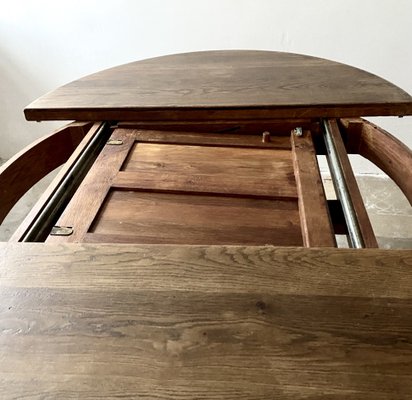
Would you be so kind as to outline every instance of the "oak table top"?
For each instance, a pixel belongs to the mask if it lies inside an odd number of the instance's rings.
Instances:
[[[39,98],[24,109],[27,120],[89,120],[94,121],[107,120],[111,121],[150,120],[191,120],[285,118],[352,117],[380,115],[412,115],[412,97],[394,84],[365,71],[350,66],[320,58],[288,53],[264,51],[227,50],[198,52],[172,55],[143,60],[119,66],[78,79]]]
[[[1,243],[0,248],[0,399],[116,399],[350,399],[410,399],[412,395],[412,250],[369,250],[215,246],[99,245],[77,244],[58,245]]]

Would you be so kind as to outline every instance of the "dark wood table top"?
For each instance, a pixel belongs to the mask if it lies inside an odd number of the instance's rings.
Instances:
[[[194,120],[258,118],[338,117],[351,117],[379,115],[412,115],[412,97],[404,91],[383,79],[357,68],[323,59],[289,53],[262,51],[233,51],[198,52],[165,56],[131,63],[96,73],[67,84],[36,100],[25,109],[26,119],[31,120]]]
[[[0,244],[0,399],[104,399],[337,399],[412,399],[412,251],[281,248],[270,247],[83,245]]]

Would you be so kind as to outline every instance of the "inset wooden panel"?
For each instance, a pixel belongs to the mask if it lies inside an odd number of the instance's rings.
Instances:
[[[158,190],[169,190],[217,193],[227,193],[258,196],[287,197],[296,198],[297,195],[291,155],[291,151],[271,149],[237,148],[163,144],[137,143],[131,152],[127,161],[121,170],[131,174],[125,175],[119,174],[113,186],[146,189],[150,187]]]
[[[300,231],[296,187],[290,150],[276,148],[236,147],[238,138],[225,139],[225,146],[204,145],[200,136],[199,145],[152,143],[137,142],[136,130],[116,129],[111,137],[119,143],[106,145],[93,167],[56,225],[73,227],[74,233],[67,237],[49,237],[48,241],[89,241],[112,242],[209,244],[257,244],[302,245],[302,236]],[[167,138],[173,143],[176,137],[170,131]],[[245,134],[242,139],[250,140]]]
[[[302,242],[297,201],[279,201],[263,199],[238,198],[218,196],[205,196],[139,192],[113,190],[106,199],[103,206],[90,230],[93,234],[86,236],[85,241],[187,244],[238,244],[263,245],[268,244],[301,246]]]

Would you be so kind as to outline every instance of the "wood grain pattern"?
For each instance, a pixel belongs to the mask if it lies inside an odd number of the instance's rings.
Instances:
[[[112,190],[106,199],[89,232],[106,235],[118,236],[117,240],[113,238],[117,242],[188,244],[244,244],[257,245],[271,244],[297,246],[302,245],[297,201],[283,201],[216,196],[158,193],[152,193]],[[90,241],[90,235],[82,240]]]
[[[134,130],[136,141],[140,142],[172,144],[180,143],[179,144],[211,146],[249,147],[250,148],[272,148],[290,150],[290,142],[287,136],[278,136],[278,131],[275,131],[271,137],[269,142],[262,143],[262,134],[266,129],[261,129],[258,133],[253,129],[254,134],[240,134],[221,133],[215,134],[208,132],[183,132],[163,130]],[[295,123],[293,127],[299,126]]]
[[[208,399],[321,399],[408,400],[412,393],[412,251],[370,249],[362,250],[217,246],[175,246],[0,244],[0,397],[5,400],[20,398],[56,399],[78,398],[173,399],[203,398]]]
[[[83,237],[92,223],[94,218],[110,189],[111,184],[117,173],[127,156],[134,142],[134,136],[123,132],[120,136],[115,130],[110,139],[122,141],[122,145],[116,146],[106,145],[98,157],[87,175],[55,225],[72,227],[74,231],[72,235],[67,237],[61,236],[48,236],[47,242],[81,241]]]
[[[305,131],[302,136],[298,137],[292,132],[291,137],[293,161],[299,201],[299,210],[303,239],[305,247],[335,247],[336,243],[327,204],[313,143],[310,131]]]
[[[22,222],[13,234],[9,241],[12,242],[17,242],[22,241],[26,233],[34,221],[50,200],[56,189],[62,182],[70,169],[79,157],[80,155],[93,139],[97,133],[102,123],[96,122],[92,126],[88,131],[67,160],[51,183],[47,188]],[[79,125],[83,123],[75,123]],[[61,146],[60,142],[57,146]]]
[[[226,147],[223,143],[220,147],[160,144],[137,143],[132,150],[122,168],[125,173],[120,173],[114,182],[114,186],[120,187],[139,188],[159,190],[165,190],[220,193],[229,194],[296,198],[297,194],[290,151],[271,149],[237,148]]]
[[[281,174],[275,176],[274,171],[267,171],[273,173],[274,177],[267,181],[264,176],[258,176],[256,180],[252,181],[250,177],[239,177],[235,175],[231,176],[228,174],[191,175],[183,172],[171,174],[167,172],[160,172],[147,170],[142,173],[120,171],[113,180],[112,187],[116,189],[147,191],[149,190],[159,192],[184,193],[189,192],[195,194],[230,195],[236,197],[244,196],[261,198],[262,197],[288,199],[297,199],[297,194],[296,187],[290,178],[290,174],[287,174],[287,179]]]
[[[403,192],[412,206],[412,180],[411,176],[412,166],[412,151],[403,143],[388,132],[364,119],[356,118],[358,119],[341,119],[340,122],[344,129],[349,139],[347,144],[348,150],[361,155],[371,161],[391,177]]]
[[[331,119],[326,122],[328,123],[332,140],[336,149],[341,166],[344,178],[356,217],[365,247],[379,247],[375,236],[358,186],[352,169],[350,163],[342,138],[337,121],[336,119]]]
[[[46,242],[87,242],[201,244],[271,244],[295,246],[302,245],[302,237],[300,229],[296,187],[290,151],[273,147],[261,148],[253,143],[249,135],[222,135],[224,146],[218,146],[217,138],[202,134],[197,146],[180,143],[182,134],[170,132],[152,132],[161,140],[165,139],[174,144],[134,142],[139,139],[148,140],[152,135],[141,130],[119,128],[114,130],[112,138],[123,142],[118,146],[106,145],[75,195],[57,222],[61,226],[71,226],[75,233],[65,237],[50,236]],[[238,142],[251,143],[252,147],[238,147]]]
[[[174,55],[150,59],[120,66],[85,77],[63,86],[33,102],[24,110],[27,120],[67,119],[88,120],[196,120],[320,117],[338,117],[366,115],[403,115],[412,114],[412,98],[406,92],[379,77],[353,67],[322,59],[289,53],[258,51],[210,51]]]
[[[70,156],[91,127],[92,123],[72,123],[60,129],[37,140],[19,152],[6,163],[0,167],[0,224],[8,213],[21,197],[35,184],[48,174],[67,161]]]

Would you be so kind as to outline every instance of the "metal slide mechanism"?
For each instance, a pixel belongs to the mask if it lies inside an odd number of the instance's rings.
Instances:
[[[323,134],[327,154],[327,158],[335,190],[340,201],[344,215],[348,231],[348,235],[351,247],[356,248],[364,248],[365,246],[361,232],[352,201],[345,179],[340,158],[331,135],[329,124],[328,120],[322,120]]]
[[[61,212],[70,199],[81,182],[100,151],[107,140],[110,132],[107,128],[108,123],[102,123],[98,130],[91,140],[79,155],[75,162],[71,166],[63,178],[60,184],[56,187],[49,200],[44,206],[22,237],[20,241],[25,242],[31,242],[42,241],[48,233]]]

